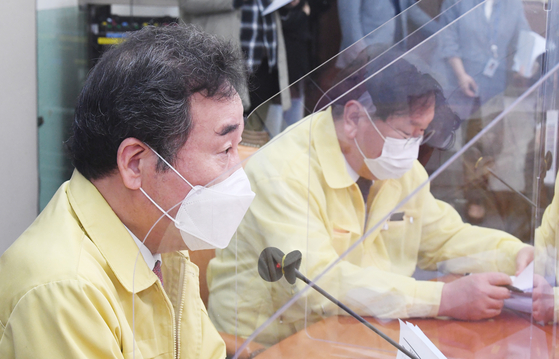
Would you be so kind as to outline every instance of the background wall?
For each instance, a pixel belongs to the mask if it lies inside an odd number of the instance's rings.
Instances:
[[[76,100],[81,89],[88,71],[87,52],[86,12],[79,10],[77,3],[71,4],[66,1],[49,1],[43,0],[38,4],[37,13],[37,81],[38,116],[44,120],[38,131],[39,176],[40,180],[39,205],[40,211],[45,207],[62,183],[70,178],[73,168],[66,153],[64,142],[69,138]]]
[[[9,14],[9,16],[3,16],[0,25],[0,32],[5,35],[0,37],[0,85],[0,158],[0,254],[4,251],[25,229],[36,217],[38,208],[37,128],[36,31],[36,2],[32,0],[1,0],[0,5],[0,14]]]

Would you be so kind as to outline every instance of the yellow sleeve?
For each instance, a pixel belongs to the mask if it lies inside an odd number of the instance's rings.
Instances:
[[[120,337],[121,333],[117,318],[109,302],[98,290],[77,280],[68,280],[41,285],[31,290],[22,297],[16,305],[7,323],[3,323],[3,334],[0,340],[0,358],[90,358],[124,358],[121,349]]]
[[[251,232],[244,231],[244,239],[251,242],[257,248],[270,246],[279,247],[285,254],[297,249],[304,254],[300,271],[312,280],[316,280],[318,285],[362,315],[371,315],[381,317],[411,317],[434,316],[438,313],[443,283],[422,281],[418,281],[408,276],[380,270],[372,266],[361,267],[345,260],[333,265],[339,256],[332,244],[332,237],[325,224],[328,220],[325,206],[336,204],[332,199],[326,199],[318,179],[310,177],[310,192],[305,184],[277,178],[259,180],[254,192],[267,194],[257,195],[251,207],[250,216],[245,219],[244,226],[252,226]],[[306,293],[311,311],[325,316],[339,313],[336,306],[311,289]],[[304,283],[298,281],[295,291],[284,279],[273,284],[277,286],[283,286],[283,290],[274,293],[278,304],[285,303],[295,294],[304,288]]]
[[[424,211],[424,220],[418,265],[424,269],[434,270],[441,269],[441,263],[445,262],[444,271],[457,273],[498,271],[513,275],[516,270],[516,256],[519,250],[528,245],[523,243],[515,237],[503,231],[470,225],[462,221],[460,215],[447,203],[437,200],[429,193],[425,198]],[[444,262],[451,259],[462,258],[469,258],[464,261]]]

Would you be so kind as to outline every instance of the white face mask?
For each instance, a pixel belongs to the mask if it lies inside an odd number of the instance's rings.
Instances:
[[[255,195],[251,190],[250,183],[243,169],[240,168],[223,181],[209,187],[193,186],[174,168],[158,154],[154,151],[160,158],[192,188],[180,205],[176,218],[172,218],[162,209],[141,189],[148,199],[173,221],[180,232],[183,240],[190,250],[198,250],[220,248],[225,248],[230,242],[237,228],[249,207]]]
[[[364,159],[365,164],[373,175],[380,180],[400,178],[413,167],[413,163],[418,157],[419,151],[419,147],[422,141],[422,137],[409,139],[397,139],[383,136],[367,112],[365,112],[375,129],[384,141],[382,152],[378,158],[372,159],[366,157],[355,139],[354,140],[357,147]]]

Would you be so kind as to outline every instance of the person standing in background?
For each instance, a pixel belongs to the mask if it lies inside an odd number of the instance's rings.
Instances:
[[[520,32],[531,30],[525,15],[522,0],[462,0],[445,0],[442,5],[441,14],[442,25],[447,26],[441,35],[439,60],[446,71],[447,83],[444,87],[450,105],[462,121],[467,121],[464,125],[463,144],[467,143],[476,135],[504,109],[505,92],[509,79],[513,78],[512,58],[516,52]],[[470,223],[479,224],[484,221],[490,193],[487,178],[474,168],[480,154],[497,158],[503,149],[504,123],[500,122],[492,132],[475,145],[479,152],[470,151],[463,160],[465,191],[464,196],[467,201],[465,215]]]
[[[216,35],[226,40],[231,42],[240,50],[241,12],[240,7],[243,1],[229,0],[179,0],[180,18],[186,23],[193,24],[205,32]],[[250,108],[250,100],[248,94],[248,87],[246,85],[239,89],[239,93],[245,109]]]
[[[342,38],[340,47],[340,51],[351,48],[340,55],[337,66],[343,68],[353,61],[361,51],[371,44],[384,44],[390,46],[397,43],[408,35],[408,18],[413,25],[419,28],[425,36],[430,36],[440,29],[440,25],[436,22],[431,21],[431,17],[416,5],[416,0],[379,0],[375,1],[363,0],[345,0],[338,2],[338,12]]]

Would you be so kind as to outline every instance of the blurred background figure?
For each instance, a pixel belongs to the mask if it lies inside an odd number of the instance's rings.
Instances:
[[[309,72],[310,68],[310,6],[306,0],[294,0],[282,7],[268,14],[267,7],[271,5],[271,0],[245,0],[242,5],[241,45],[245,55],[250,76],[250,92],[251,106],[247,113],[257,112],[250,118],[247,124],[247,130],[265,131],[271,137],[276,136],[287,126],[300,120],[304,113],[304,91],[302,84],[293,86],[288,91],[282,91]],[[259,108],[261,104],[280,93],[274,100]]]
[[[357,0],[347,0],[338,2],[338,12],[342,38],[340,48],[340,52],[356,43],[350,50],[340,56],[338,63],[338,67],[345,67],[360,52],[367,46],[374,43],[392,45],[405,38],[408,34],[408,20],[418,27],[425,25],[420,31],[427,36],[434,34],[440,27],[436,22],[428,23],[432,18],[418,6],[410,7],[415,4],[416,0],[379,0],[375,1]],[[394,19],[393,18],[408,9],[405,13]],[[366,36],[374,31],[370,36]]]
[[[304,117],[304,104],[305,100],[304,87],[304,82],[295,83],[310,71],[310,43],[311,39],[310,22],[311,7],[307,1],[302,0],[292,8],[285,15],[281,16],[283,33],[285,42],[289,84],[295,84],[290,87],[291,103],[291,107],[283,113],[283,118],[282,131],[286,127],[298,121]]]
[[[502,1],[498,0],[445,0],[442,5],[441,12],[442,25],[449,27],[441,34],[440,49],[440,63],[446,70],[446,80],[445,91],[450,105],[463,122],[459,145],[467,143],[499,114],[505,107],[505,91],[515,75],[512,69],[520,33],[530,30],[525,14],[523,3],[519,0]],[[482,155],[486,157],[497,158],[503,149],[504,127],[505,121],[501,121],[493,131],[485,136],[464,158],[463,166],[464,178],[464,196],[466,200],[464,215],[470,223],[479,224],[485,220],[489,181],[486,171],[476,170],[476,164]],[[493,198],[492,203],[508,203],[505,199]],[[452,23],[465,13],[468,19]],[[509,197],[510,191],[504,195],[500,197]]]
[[[240,35],[241,19],[240,6],[243,1],[227,0],[179,0],[179,6],[181,19],[186,23],[192,23],[204,31],[218,36],[235,44],[240,51]],[[245,86],[239,92],[245,109],[250,108],[250,103],[247,86]]]
[[[469,119],[471,115],[483,105],[496,96],[502,96],[507,84],[507,76],[512,66],[510,55],[515,53],[520,30],[531,30],[524,15],[524,9],[521,0],[504,1],[496,0],[464,0],[459,2],[455,0],[445,0],[442,5],[442,20],[444,25],[448,25],[461,16],[479,4],[468,17],[472,21],[460,21],[450,26],[442,35],[441,54],[451,71],[448,88],[454,89],[458,87],[460,91],[452,91],[451,98],[455,108],[462,120]]]

